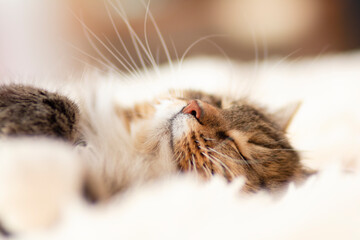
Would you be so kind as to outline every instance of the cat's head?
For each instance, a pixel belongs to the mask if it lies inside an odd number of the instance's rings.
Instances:
[[[290,144],[285,133],[285,129],[294,111],[289,111],[281,118],[279,114],[270,114],[244,100],[233,101],[196,91],[182,91],[181,94],[173,94],[171,98],[159,101],[158,106],[154,108],[155,116],[155,122],[162,122],[152,134],[153,138],[160,139],[168,147],[171,157],[179,170],[183,172],[193,172],[205,178],[209,178],[214,175],[220,175],[230,181],[236,177],[243,176],[246,181],[244,191],[256,191],[260,189],[267,189],[272,190],[277,189],[289,181],[299,179],[307,174],[300,163],[298,154]],[[156,147],[165,145],[157,142]]]

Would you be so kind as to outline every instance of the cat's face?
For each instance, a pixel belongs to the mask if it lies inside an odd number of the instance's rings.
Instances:
[[[209,178],[214,175],[220,175],[230,181],[238,176],[242,176],[246,178],[245,191],[255,191],[261,189],[276,189],[289,181],[298,177],[304,173],[297,153],[289,143],[282,128],[263,110],[258,109],[244,101],[233,101],[224,100],[218,97],[194,91],[184,91],[179,94],[175,94],[172,98],[159,102],[158,106],[154,107],[156,122],[162,122],[152,134],[165,141],[174,162],[179,170],[183,172],[191,171],[205,178]]]

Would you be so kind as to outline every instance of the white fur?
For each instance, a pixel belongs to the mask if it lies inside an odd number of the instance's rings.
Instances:
[[[80,190],[82,175],[80,159],[72,151],[70,147],[63,143],[40,138],[29,138],[31,139],[4,140],[0,141],[0,208],[1,218],[5,221],[6,227],[20,231],[32,231],[49,227],[55,222],[59,220],[61,209],[70,202],[76,199]]]
[[[189,60],[175,73],[164,67],[159,75],[155,74],[144,80],[125,83],[114,75],[102,76],[94,74],[87,75],[80,81],[69,81],[67,86],[59,88],[59,83],[37,82],[38,86],[56,89],[76,100],[80,105],[84,115],[82,122],[88,141],[88,147],[84,154],[93,167],[108,177],[115,177],[115,181],[136,180],[143,171],[144,161],[132,148],[131,138],[119,122],[114,111],[114,105],[121,103],[130,106],[135,102],[149,99],[169,88],[192,88],[234,96],[246,96],[271,108],[281,107],[287,103],[299,100],[304,103],[289,129],[289,136],[294,146],[299,149],[307,165],[321,170],[319,175],[310,178],[300,187],[292,186],[281,196],[271,196],[263,192],[247,198],[238,194],[241,181],[228,184],[217,178],[206,184],[199,183],[189,176],[172,176],[137,187],[101,206],[89,206],[79,201],[63,202],[60,221],[40,232],[27,235],[27,239],[249,239],[360,239],[360,175],[359,171],[360,121],[360,111],[357,105],[360,100],[358,93],[360,74],[360,52],[314,59],[305,60],[295,63],[272,60],[261,66],[254,72],[252,64],[236,63],[231,67],[223,60],[206,58]],[[171,164],[165,158],[159,162],[160,171],[172,172]],[[62,174],[61,178],[67,178],[68,171],[56,171]],[[76,177],[67,179],[76,185]],[[5,194],[5,188],[0,188],[0,196]],[[9,182],[3,174],[1,182]],[[70,182],[62,186],[72,188]],[[60,196],[67,191],[59,191]],[[49,177],[44,175],[44,182]],[[0,159],[4,159],[2,151]]]
[[[179,141],[189,130],[189,127],[187,121],[190,117],[186,115],[182,114],[177,116],[176,116],[173,121],[172,129],[173,133],[173,138],[175,141]]]

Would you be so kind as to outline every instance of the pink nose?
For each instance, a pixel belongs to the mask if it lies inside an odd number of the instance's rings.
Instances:
[[[191,100],[188,104],[182,111],[182,112],[186,114],[190,114],[197,118],[198,120],[201,117],[202,111],[196,100]]]

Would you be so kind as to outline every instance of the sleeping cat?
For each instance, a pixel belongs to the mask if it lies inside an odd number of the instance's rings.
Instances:
[[[271,114],[244,99],[232,99],[226,96],[219,96],[193,90],[170,90],[150,101],[135,104],[131,107],[115,104],[115,120],[110,128],[121,128],[120,133],[113,140],[118,147],[117,155],[101,156],[101,149],[95,149],[101,140],[101,134],[96,128],[100,125],[100,121],[92,122],[89,116],[95,109],[78,108],[76,104],[67,97],[38,88],[22,85],[5,85],[0,88],[0,134],[10,136],[43,136],[65,140],[76,145],[80,135],[87,146],[78,145],[77,147],[88,163],[91,173],[96,175],[101,182],[101,188],[105,189],[110,196],[139,183],[164,175],[180,172],[191,172],[206,180],[214,175],[221,176],[230,181],[242,175],[246,180],[243,192],[255,192],[259,190],[276,190],[293,180],[299,180],[308,174],[300,162],[298,154],[286,138],[285,129],[296,109],[289,112],[281,111],[275,114]],[[97,200],[96,191],[92,191],[87,195]],[[86,186],[87,191],[93,186]]]
[[[204,91],[165,87],[152,95],[136,101],[124,101],[130,98],[125,92],[131,92],[131,84],[117,80],[101,81],[84,80],[86,82],[72,82],[68,84],[68,92],[59,87],[57,93],[46,90],[41,86],[25,84],[8,84],[0,86],[0,132],[3,142],[0,154],[24,147],[23,137],[34,139],[29,142],[25,141],[25,146],[34,145],[34,151],[49,151],[61,157],[63,149],[50,151],[54,144],[42,146],[44,142],[41,137],[47,137],[49,142],[61,145],[66,142],[75,159],[80,158],[82,164],[81,179],[85,196],[89,200],[101,201],[126,190],[157,179],[188,171],[201,179],[208,179],[215,175],[220,176],[230,182],[240,176],[246,180],[242,192],[255,192],[261,190],[276,191],[291,181],[301,180],[310,173],[300,163],[299,154],[289,143],[285,131],[297,108],[288,107],[272,114],[241,97],[235,98],[229,95],[209,94]],[[0,214],[0,220],[5,231],[13,232],[22,231],[24,224],[7,225],[7,217]],[[34,159],[48,165],[49,172],[54,171],[54,176],[63,174],[51,164],[52,155],[43,160]],[[23,183],[25,201],[35,190],[28,182]],[[22,160],[16,159],[16,151],[6,155],[8,159],[1,159],[2,163],[18,161],[20,166]],[[147,91],[146,82],[134,83],[136,91]],[[45,214],[38,227],[47,226],[50,217]],[[26,152],[29,159],[38,155]],[[52,189],[64,188],[51,183]],[[152,86],[159,87],[161,83],[151,82]],[[16,145],[16,138],[20,139],[20,144]],[[44,194],[52,190],[44,188]],[[50,181],[44,174],[44,181]],[[4,147],[9,144],[15,147]]]

